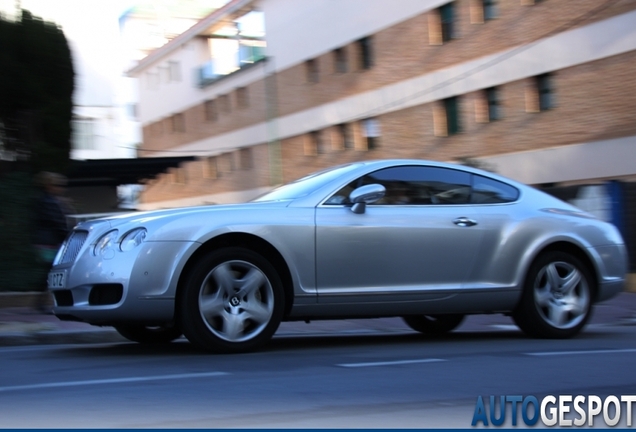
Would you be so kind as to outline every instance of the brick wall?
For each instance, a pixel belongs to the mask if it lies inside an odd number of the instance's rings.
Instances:
[[[359,47],[355,42],[342,45],[349,66],[344,74],[335,71],[333,51],[317,57],[319,82],[308,82],[306,63],[301,63],[277,74],[277,113],[282,116],[407,79],[429,72],[524,44],[552,34],[556,30],[562,31],[613,16],[636,8],[636,3],[629,0],[616,0],[603,10],[599,0],[577,0],[577,8],[566,0],[545,2],[529,6],[513,0],[498,3],[499,11],[498,18],[481,23],[473,23],[470,14],[472,0],[457,0],[457,32],[458,38],[442,45],[431,45],[429,35],[429,12],[410,19],[372,35],[374,66],[368,70],[361,69]],[[261,122],[267,118],[267,94],[263,79],[247,86],[249,106],[241,108],[237,106],[236,90],[226,93],[229,100],[230,112],[219,109],[219,120],[206,122],[203,104],[191,108],[183,113],[185,117],[185,132],[172,132],[170,118],[162,119],[143,128],[142,157],[144,149],[163,150]],[[588,17],[587,12],[596,10],[600,11]]]

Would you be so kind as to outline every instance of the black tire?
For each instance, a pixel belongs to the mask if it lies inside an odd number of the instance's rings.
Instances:
[[[557,339],[573,337],[580,332],[590,318],[592,311],[593,281],[590,273],[577,258],[567,252],[553,251],[540,255],[531,266],[527,275],[520,303],[512,315],[514,321],[522,331],[533,337]]]
[[[158,326],[155,327],[139,325],[121,325],[115,327],[118,333],[124,337],[132,341],[144,344],[160,344],[169,343],[182,336],[181,330],[176,327]]]
[[[235,353],[251,351],[262,346],[269,341],[278,328],[284,314],[284,291],[279,275],[270,262],[254,251],[239,247],[230,247],[212,251],[200,258],[189,271],[180,290],[179,312],[181,327],[188,340],[196,346],[208,351],[220,353]]]
[[[430,336],[437,336],[445,334],[457,328],[464,320],[465,316],[461,314],[446,314],[442,315],[411,315],[402,317],[404,321],[411,329]]]

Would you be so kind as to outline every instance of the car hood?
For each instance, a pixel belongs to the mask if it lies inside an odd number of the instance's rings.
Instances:
[[[262,211],[268,209],[274,209],[287,207],[290,201],[271,201],[267,202],[256,202],[222,205],[215,205],[166,209],[147,211],[127,213],[87,221],[79,223],[77,228],[90,230],[97,226],[102,226],[107,223],[110,228],[116,228],[123,225],[153,225],[157,223],[163,224],[186,217],[212,217],[218,214],[237,212],[245,212]]]

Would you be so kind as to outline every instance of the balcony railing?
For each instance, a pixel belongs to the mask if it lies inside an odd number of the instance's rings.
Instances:
[[[205,63],[197,69],[197,81],[199,88],[202,88],[209,85],[218,80],[248,67],[265,59],[265,48],[261,46],[257,46],[242,44],[240,44],[236,63],[236,68],[232,69],[228,72],[227,67],[223,73],[219,73],[219,69],[213,59]]]

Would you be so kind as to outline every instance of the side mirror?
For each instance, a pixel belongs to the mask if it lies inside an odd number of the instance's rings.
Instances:
[[[368,185],[362,186],[356,189],[351,192],[349,198],[353,205],[351,209],[355,214],[361,214],[365,212],[366,208],[366,204],[371,204],[383,198],[386,192],[385,187],[379,184],[370,184]]]

